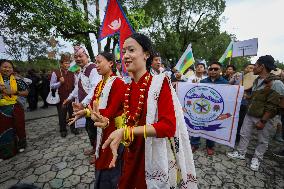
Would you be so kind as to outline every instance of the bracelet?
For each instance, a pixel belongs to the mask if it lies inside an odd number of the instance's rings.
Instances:
[[[131,127],[131,133],[132,139],[131,137],[131,142],[133,142],[134,138],[134,127]]]
[[[146,128],[146,123],[144,126],[144,139],[148,138],[147,137]]]
[[[91,117],[91,113],[89,109],[87,108],[83,109],[85,110],[86,117]]]

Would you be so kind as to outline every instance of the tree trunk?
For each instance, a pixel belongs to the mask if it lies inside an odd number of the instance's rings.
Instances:
[[[100,23],[100,19],[99,10],[100,12],[99,7],[99,0],[95,0],[96,8],[96,18],[97,18],[99,23]],[[101,52],[101,43],[98,39],[99,37],[100,27],[98,27],[97,36],[96,35],[97,39],[98,53]]]
[[[92,48],[90,36],[89,34],[85,34],[85,41],[86,39],[85,45],[88,51],[91,61],[95,60],[94,59],[94,53]],[[89,20],[88,13],[88,5],[87,0],[83,0],[83,5],[85,13],[85,19],[88,23]]]
[[[105,53],[106,52],[110,52],[110,51],[111,37],[108,37],[107,40],[107,42],[104,48]]]
[[[85,37],[86,42],[85,43],[86,48],[88,51],[91,61],[94,61],[94,57],[95,58],[91,43],[91,40],[89,34],[86,34]]]

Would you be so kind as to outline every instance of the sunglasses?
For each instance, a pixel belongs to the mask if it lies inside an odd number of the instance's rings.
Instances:
[[[210,68],[207,70],[212,71],[218,71],[220,69],[218,68]]]

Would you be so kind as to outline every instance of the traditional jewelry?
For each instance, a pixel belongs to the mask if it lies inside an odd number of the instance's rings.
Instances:
[[[150,78],[150,74],[148,73],[147,73],[142,84],[142,88],[140,89],[140,93],[138,102],[138,106],[136,111],[132,117],[130,114],[130,100],[131,84],[128,84],[125,95],[124,108],[123,120],[123,124],[122,128],[124,128],[124,139],[122,142],[127,148],[134,140],[134,127],[136,127],[138,124],[141,114],[143,108],[145,95],[146,89],[147,86]]]
[[[144,139],[148,138],[147,137],[146,128],[146,123],[144,126]]]

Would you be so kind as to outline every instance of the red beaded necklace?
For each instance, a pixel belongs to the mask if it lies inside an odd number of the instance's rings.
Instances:
[[[142,111],[144,103],[144,100],[146,88],[148,84],[150,78],[150,74],[148,72],[144,79],[142,86],[142,88],[140,88],[140,93],[139,97],[138,106],[136,111],[133,117],[132,115],[131,117],[130,112],[129,102],[130,100],[131,84],[128,84],[125,95],[124,108],[124,113],[126,120],[125,118],[125,123],[127,126],[131,126],[129,124],[130,122],[134,122],[135,123],[134,126],[137,126],[139,121],[140,115]]]

